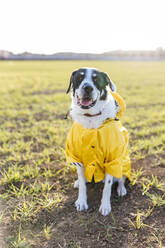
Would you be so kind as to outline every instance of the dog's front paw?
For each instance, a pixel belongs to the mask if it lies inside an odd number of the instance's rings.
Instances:
[[[75,203],[75,205],[77,209],[77,211],[81,211],[86,210],[88,209],[88,205],[86,200],[82,200],[82,198],[80,201],[79,197]]]
[[[125,196],[127,193],[127,191],[124,185],[120,185],[119,183],[117,190],[118,196]]]
[[[103,216],[107,216],[111,211],[111,207],[110,203],[106,202],[102,202],[100,206],[99,211]]]

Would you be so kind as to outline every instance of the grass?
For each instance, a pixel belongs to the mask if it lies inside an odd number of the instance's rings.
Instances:
[[[122,248],[124,243],[126,247],[163,247],[165,243],[164,219],[165,195],[165,106],[164,98],[165,86],[164,62],[117,62],[83,61],[18,62],[0,62],[0,151],[0,196],[4,206],[0,211],[0,225],[6,226],[6,235],[8,239],[8,247],[91,247],[115,247],[116,243]],[[113,191],[112,198],[112,214],[106,218],[99,215],[98,211],[102,189],[102,185],[88,185],[89,201],[89,210],[84,213],[77,213],[74,207],[74,202],[77,196],[77,192],[73,187],[73,183],[76,178],[75,168],[66,166],[64,150],[66,136],[73,121],[65,118],[70,106],[70,96],[65,94],[68,85],[71,72],[77,68],[85,66],[96,67],[103,71],[107,72],[116,84],[118,91],[124,98],[127,104],[127,111],[122,121],[125,127],[129,130],[130,138],[130,154],[132,162],[132,182],[127,185],[128,195],[122,199],[118,198]]]
[[[14,236],[9,237],[8,239],[8,243],[11,247],[16,248],[30,248],[30,247],[26,241],[26,239],[22,236],[21,229],[21,224],[19,227],[17,236],[14,237]]]

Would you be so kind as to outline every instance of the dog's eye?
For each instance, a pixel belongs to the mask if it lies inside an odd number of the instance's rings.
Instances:
[[[97,74],[95,72],[92,76],[94,82],[98,81],[97,80]]]
[[[83,77],[81,74],[78,78],[79,82],[80,81],[84,78]]]
[[[80,72],[79,76],[79,80],[82,80],[84,77],[84,72]]]
[[[78,73],[75,77],[75,79],[76,83],[80,84],[84,78],[84,73],[82,72],[80,73]]]

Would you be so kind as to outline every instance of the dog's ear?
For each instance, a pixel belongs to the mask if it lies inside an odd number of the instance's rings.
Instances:
[[[108,75],[109,74],[107,74],[103,72],[102,72],[107,83],[110,87],[113,92],[116,92],[116,86],[115,85],[111,80]]]
[[[116,85],[114,84],[115,83],[110,80],[110,87],[112,91],[112,92],[116,92]]]
[[[69,86],[66,92],[67,95],[70,91],[73,84],[74,76],[77,71],[78,70],[75,71],[71,74]]]

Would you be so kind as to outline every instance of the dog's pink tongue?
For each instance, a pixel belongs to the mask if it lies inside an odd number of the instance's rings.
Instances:
[[[93,99],[89,100],[82,99],[80,103],[80,104],[84,106],[88,106],[88,105],[92,104],[92,100]]]

